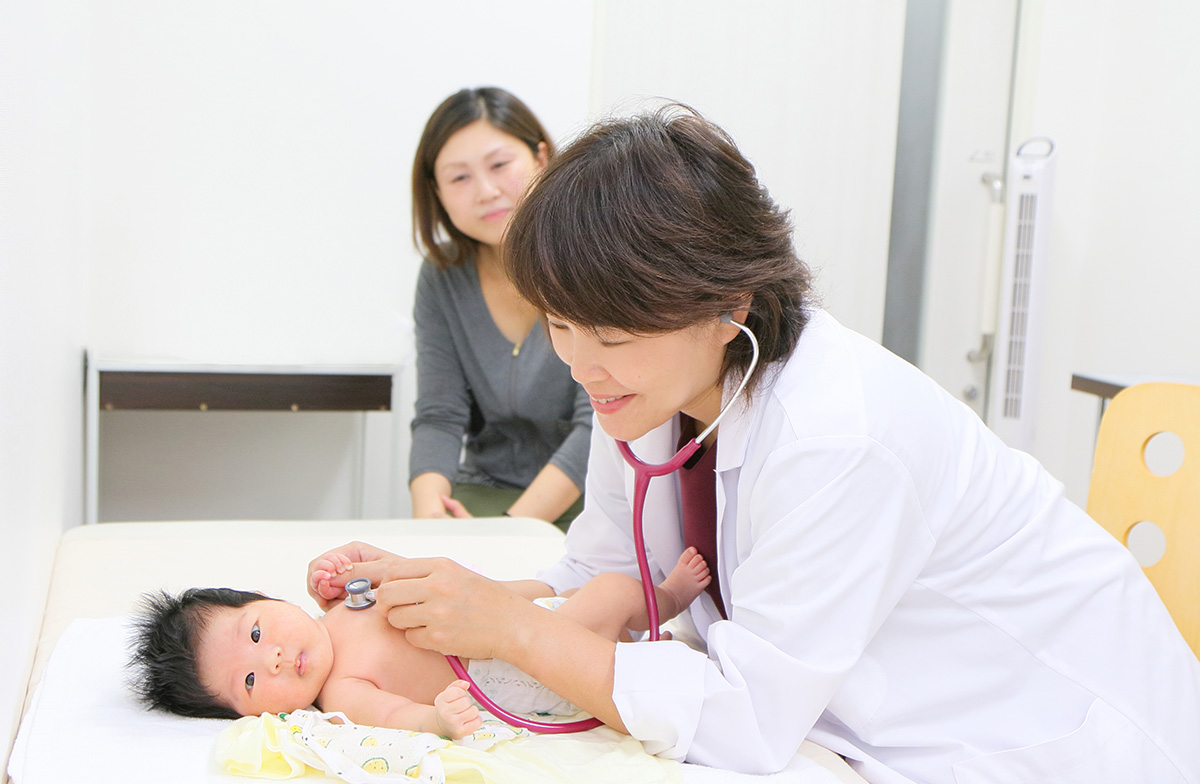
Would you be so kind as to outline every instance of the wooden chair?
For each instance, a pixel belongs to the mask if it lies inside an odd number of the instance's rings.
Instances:
[[[1098,436],[1087,507],[1088,513],[1127,547],[1131,528],[1145,520],[1158,526],[1166,537],[1165,555],[1155,564],[1143,567],[1193,651],[1200,653],[1200,386],[1171,383],[1148,383],[1127,387],[1113,398],[1102,418]],[[1147,466],[1145,455],[1148,442],[1159,433],[1174,433],[1184,442],[1183,462],[1171,475],[1159,476]]]

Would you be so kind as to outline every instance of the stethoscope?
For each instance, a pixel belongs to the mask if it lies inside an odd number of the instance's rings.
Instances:
[[[621,455],[634,472],[634,496],[632,528],[639,572],[645,598],[649,625],[649,641],[660,640],[658,607],[644,540],[643,513],[650,480],[655,477],[666,476],[682,468],[697,451],[739,398],[759,361],[760,350],[756,337],[749,328],[733,319],[731,312],[720,316],[721,322],[735,326],[749,338],[752,348],[751,362],[738,387],[711,424],[682,448],[667,463],[647,464],[635,456],[627,442],[617,441]],[[512,725],[547,734],[574,733],[603,725],[599,719],[591,718],[579,721],[558,723],[539,722],[512,714],[496,704],[473,681],[457,656],[447,655],[446,659],[457,676],[468,682],[470,694],[491,713]],[[344,604],[352,609],[364,609],[376,603],[368,578],[358,578],[348,582],[345,587],[348,595]]]

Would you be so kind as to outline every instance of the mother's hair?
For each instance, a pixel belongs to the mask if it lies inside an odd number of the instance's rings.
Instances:
[[[537,158],[540,145],[544,144],[547,156],[553,160],[555,147],[539,120],[529,108],[516,96],[498,87],[464,88],[445,99],[434,111],[426,123],[413,162],[412,183],[413,239],[418,251],[440,268],[458,264],[472,257],[477,248],[478,242],[459,231],[452,223],[438,196],[434,167],[442,148],[454,133],[479,120],[485,120],[496,129],[515,137],[527,145]]]
[[[646,114],[598,122],[566,148],[547,167],[508,225],[502,256],[520,293],[542,310],[584,329],[613,328],[635,334],[656,334],[688,327],[750,305],[746,323],[758,337],[762,357],[746,388],[752,391],[771,362],[789,356],[807,322],[811,274],[793,250],[789,214],[773,201],[728,134],[687,106],[672,104]],[[752,353],[748,341],[734,339],[727,349],[721,378],[746,371]]]

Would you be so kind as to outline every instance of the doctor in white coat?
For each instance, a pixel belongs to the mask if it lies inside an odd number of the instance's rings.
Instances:
[[[355,560],[381,559],[379,602],[414,643],[443,652],[507,660],[659,754],[743,772],[765,773],[783,768],[806,737],[835,750],[871,782],[1098,784],[1200,782],[1200,666],[1127,550],[1063,496],[1062,487],[1031,457],[1007,448],[966,408],[913,367],[848,329],[811,303],[808,271],[792,250],[790,225],[726,134],[685,108],[675,108],[593,127],[551,164],[510,225],[505,258],[518,289],[544,312],[556,350],[590,394],[596,412],[584,510],[570,530],[565,559],[523,584],[494,584],[446,561],[393,559],[362,544],[344,549]],[[615,445],[621,439],[646,463],[666,462],[682,442],[714,421],[724,404],[732,406],[692,467],[651,481],[644,514],[649,563],[658,581],[690,543],[707,556],[716,580],[690,609],[698,646],[672,641],[613,644],[523,599],[571,589],[604,570],[637,574],[631,525],[634,475]],[[743,396],[731,394],[751,366],[749,341],[720,315],[729,312],[757,334],[762,354]]]

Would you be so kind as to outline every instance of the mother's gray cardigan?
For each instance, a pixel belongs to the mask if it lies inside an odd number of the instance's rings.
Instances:
[[[470,261],[441,270],[427,260],[422,266],[416,289],[414,313],[417,355],[417,397],[410,458],[410,479],[427,472],[436,472],[455,482],[469,482],[502,487],[525,488],[548,462],[558,467],[583,491],[593,414],[586,392],[570,376],[570,369],[555,355],[541,323],[536,324],[522,343],[516,346],[501,334],[486,307],[474,262]]]

